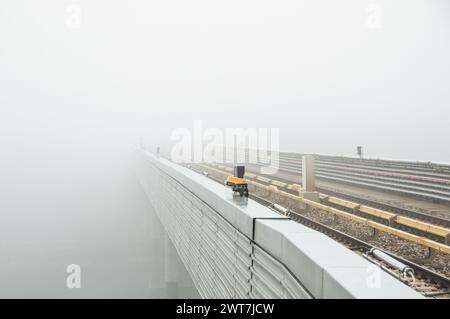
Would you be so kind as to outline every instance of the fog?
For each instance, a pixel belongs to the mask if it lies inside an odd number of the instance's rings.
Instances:
[[[88,0],[59,1],[3,0],[0,6],[0,257],[0,297],[167,297],[164,275],[164,234],[135,177],[133,150],[142,140],[147,145],[169,149],[171,132],[180,126],[191,129],[195,120],[202,120],[205,127],[263,127],[280,129],[281,150],[344,155],[354,155],[356,145],[363,145],[368,157],[450,162],[448,117],[450,112],[450,3],[446,0],[349,1],[181,0],[158,1]],[[82,289],[66,289],[66,265],[80,264],[84,278]],[[195,296],[185,270],[179,267],[180,296]]]

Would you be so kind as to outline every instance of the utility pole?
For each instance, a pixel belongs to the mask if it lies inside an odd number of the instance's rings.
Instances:
[[[316,190],[315,183],[315,157],[312,155],[304,155],[302,159],[302,188],[299,195],[303,198],[314,201],[319,202],[319,194]]]
[[[361,146],[357,146],[357,154],[360,158],[361,161],[363,158],[363,147]]]

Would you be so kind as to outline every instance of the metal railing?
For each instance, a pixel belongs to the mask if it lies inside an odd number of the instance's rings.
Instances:
[[[425,198],[425,199],[450,203],[450,166],[438,164],[379,160],[371,160],[321,155],[315,155],[316,159],[316,177],[322,180],[359,186],[369,188]],[[302,172],[302,158],[303,154],[280,152],[279,159],[275,164],[280,170],[292,173],[300,176]],[[259,157],[260,162],[267,162],[270,158],[264,155]],[[246,157],[249,158],[248,151]]]

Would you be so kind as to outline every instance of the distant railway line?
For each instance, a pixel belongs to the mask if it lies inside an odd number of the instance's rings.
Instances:
[[[411,196],[442,203],[450,204],[450,165],[418,162],[394,161],[371,159],[360,159],[345,157],[319,155],[315,155],[316,161],[316,178],[323,180],[337,182],[401,194]],[[302,154],[281,152],[279,155],[279,161],[278,165],[280,170],[301,175],[302,167]],[[260,161],[267,162],[269,157],[260,157]],[[247,154],[247,160],[250,154]]]

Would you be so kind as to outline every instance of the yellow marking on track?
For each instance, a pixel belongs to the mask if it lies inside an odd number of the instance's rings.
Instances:
[[[291,184],[286,187],[290,190],[299,191],[302,189],[301,185],[297,184]]]
[[[255,180],[256,179],[263,182],[268,183],[270,183],[271,179],[261,176],[256,176]]]
[[[381,210],[363,205],[361,205],[358,210],[364,213],[374,216],[382,218],[387,220],[391,220],[391,219],[396,217],[398,215],[393,213],[392,213]]]
[[[276,186],[284,188],[287,184],[279,181],[273,180],[272,179],[271,183]]]
[[[450,234],[450,230],[446,228],[429,224],[424,222],[420,221],[407,217],[401,216],[397,216],[395,221],[399,224],[403,225],[424,231],[438,236],[445,237],[449,236]]]

